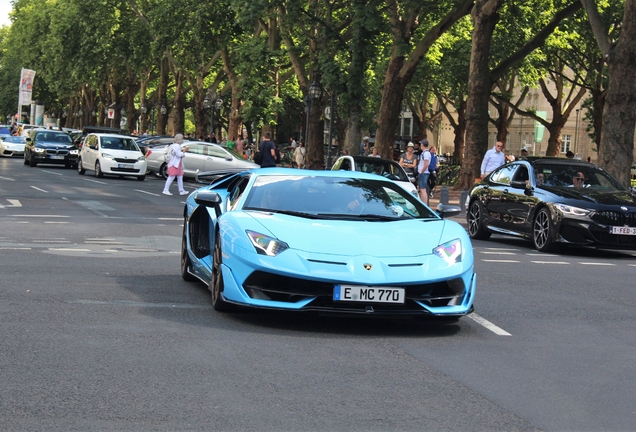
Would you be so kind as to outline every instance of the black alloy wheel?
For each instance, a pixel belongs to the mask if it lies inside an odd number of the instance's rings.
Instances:
[[[554,229],[550,213],[546,208],[540,209],[535,217],[533,224],[533,240],[536,250],[543,252],[549,252],[555,250],[555,244],[553,240],[553,235]]]
[[[210,288],[212,299],[212,305],[215,310],[221,312],[230,311],[233,306],[223,300],[222,295],[224,288],[224,284],[222,270],[221,266],[222,262],[222,254],[220,240],[220,235],[217,231],[213,254],[213,259],[212,278],[210,282]]]
[[[479,200],[474,200],[470,205],[467,217],[468,227],[468,232],[470,237],[474,239],[481,240],[486,240],[491,237],[491,232],[484,227],[482,223],[483,212],[483,208]]]
[[[187,248],[186,229],[187,223],[184,219],[184,226],[182,239],[181,252],[181,273],[182,277],[185,281],[190,282],[197,280],[191,273],[192,265],[191,261],[187,252]]]
[[[104,175],[101,170],[101,166],[99,162],[100,161],[97,161],[95,167],[95,177],[102,178]]]
[[[77,166],[78,172],[80,175],[84,175],[86,171],[83,167],[82,160],[80,159],[78,159],[78,163]]]

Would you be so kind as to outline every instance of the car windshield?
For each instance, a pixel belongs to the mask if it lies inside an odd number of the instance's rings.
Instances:
[[[235,150],[225,146],[221,146],[222,148],[234,156],[236,159],[243,160],[245,159],[244,156],[235,151]]]
[[[72,144],[72,138],[67,134],[62,132],[58,133],[52,132],[38,132],[35,138],[36,141],[47,142],[52,142],[64,144]]]
[[[371,173],[383,176],[393,180],[405,181],[406,182],[409,180],[404,171],[396,162],[384,159],[368,157],[356,158],[356,170],[362,172]]]
[[[26,143],[26,138],[21,136],[10,136],[12,137],[8,137],[3,141],[10,143]]]
[[[417,218],[439,218],[435,213],[397,184],[383,180],[356,179],[335,177],[328,177],[263,175],[256,178],[252,188],[244,203],[243,209],[269,211],[296,214],[302,216],[322,218],[352,219],[359,218],[378,220],[391,220]]]
[[[562,188],[587,188],[607,191],[614,190],[624,191],[625,189],[620,183],[604,171],[593,165],[575,165],[561,166],[536,164],[534,168],[536,184],[540,186],[544,186]]]
[[[133,139],[126,138],[112,137],[103,137],[101,147],[104,149],[122,150],[135,151],[140,151],[139,148]]]

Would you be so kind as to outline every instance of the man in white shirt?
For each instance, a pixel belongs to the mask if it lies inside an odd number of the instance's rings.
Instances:
[[[482,162],[481,167],[481,174],[480,178],[482,179],[495,169],[505,164],[505,155],[503,151],[503,142],[498,141],[493,148],[489,149],[486,153]]]
[[[429,168],[431,157],[430,151],[428,149],[428,140],[424,139],[420,141],[420,146],[422,150],[421,155],[419,159],[418,170],[418,178],[419,194],[421,201],[428,205],[429,201],[428,179],[430,175]]]
[[[297,147],[297,143],[292,136],[291,138],[290,136],[290,145],[292,149],[296,149]]]

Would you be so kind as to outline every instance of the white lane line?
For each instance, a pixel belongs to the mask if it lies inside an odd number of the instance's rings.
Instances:
[[[489,247],[483,248],[487,250],[504,251],[519,251],[519,249],[513,248],[501,248]]]
[[[532,263],[541,264],[549,264],[564,265],[568,265],[571,263],[567,262],[551,261],[531,261]]]
[[[550,257],[556,257],[559,256],[554,254],[536,253],[526,253],[527,256],[533,256]]]
[[[37,218],[41,217],[54,218],[68,218],[71,216],[63,215],[12,215],[15,217],[32,217]]]
[[[636,267],[636,264],[628,264],[628,266]]]
[[[91,179],[88,179],[84,178],[84,181],[94,182],[95,183],[102,184],[106,185],[108,183],[100,181]]]
[[[578,262],[578,264],[596,266],[615,266],[615,264],[611,263],[593,262]]]
[[[159,194],[158,194],[142,190],[138,190],[136,189],[133,191],[141,192],[139,193],[144,193],[150,195],[159,197],[161,195]]]
[[[55,251],[68,251],[85,252],[89,252],[92,250],[88,249],[84,249],[70,248],[48,248],[48,250]]]
[[[7,199],[7,201],[9,201],[11,205],[10,205],[4,206],[8,208],[11,207],[22,207],[22,205],[19,200],[11,199]]]
[[[182,218],[157,218],[158,220],[173,221],[180,221],[184,219]]]
[[[34,189],[45,193],[49,193],[48,191],[34,186],[29,186]]]
[[[44,221],[45,224],[67,224],[71,222],[63,221]]]
[[[1,250],[31,250],[31,248],[29,247],[0,247]]]
[[[493,252],[487,251],[483,251],[480,253],[484,254],[493,255],[517,255],[516,253],[512,252],[497,252],[491,251]]]
[[[483,262],[487,262],[504,263],[520,263],[520,261],[516,260],[501,260],[485,259],[480,260]]]
[[[487,329],[500,336],[510,336],[512,335],[479,315],[475,313],[473,313],[466,316]]]
[[[14,181],[16,180],[11,178],[5,177],[0,177],[0,179],[10,181]]]
[[[41,172],[43,172],[56,175],[60,176],[64,175],[63,174],[56,172],[54,172],[46,170],[41,170]]]
[[[87,241],[114,241],[117,239],[113,238],[86,238]]]
[[[33,243],[71,243],[70,241],[63,239],[50,239],[46,240],[33,240]]]

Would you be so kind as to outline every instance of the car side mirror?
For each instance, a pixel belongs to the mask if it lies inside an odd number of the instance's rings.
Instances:
[[[440,203],[436,208],[436,211],[439,216],[443,218],[446,218],[458,215],[462,212],[460,206],[445,204]]]
[[[512,180],[510,184],[512,188],[517,189],[527,189],[529,185],[530,184],[523,180]]]
[[[198,204],[205,207],[213,207],[215,210],[217,215],[221,215],[220,206],[222,201],[220,196],[218,193],[209,191],[200,191],[194,195],[194,201]]]

